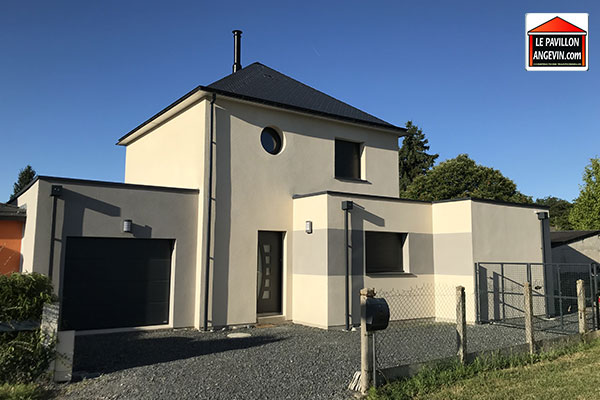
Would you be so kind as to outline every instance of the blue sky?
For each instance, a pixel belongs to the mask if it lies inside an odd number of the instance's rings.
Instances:
[[[230,73],[232,61],[232,29],[243,29],[242,65],[258,61],[392,123],[402,125],[410,119],[423,128],[440,161],[466,152],[479,163],[496,168],[515,181],[522,192],[537,197],[552,195],[570,200],[577,196],[582,173],[590,158],[600,155],[600,50],[594,38],[600,35],[600,1],[421,1],[358,1],[320,2],[245,1],[241,2],[171,1],[43,1],[4,1],[0,15],[0,201],[7,201],[19,169],[30,163],[39,174],[116,181],[123,181],[125,149],[114,144],[118,138],[199,84],[208,84]],[[524,21],[526,12],[586,12],[590,14],[589,72],[526,72],[524,68]]]

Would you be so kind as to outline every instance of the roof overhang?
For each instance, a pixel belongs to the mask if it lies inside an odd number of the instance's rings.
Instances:
[[[390,125],[373,123],[302,108],[236,94],[204,86],[199,86],[194,89],[149,119],[120,138],[116,144],[126,146],[192,105],[214,94],[234,100],[256,104],[260,105],[318,117],[357,125],[393,134],[399,137],[404,136],[406,132],[406,128]]]

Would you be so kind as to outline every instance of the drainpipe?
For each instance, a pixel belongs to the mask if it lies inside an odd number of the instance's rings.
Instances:
[[[210,274],[211,248],[212,238],[212,205],[213,195],[212,191],[213,173],[213,152],[214,130],[214,105],[216,98],[216,94],[213,92],[210,104],[210,123],[209,162],[208,196],[207,236],[205,281],[204,288],[205,291],[204,296],[204,313],[203,330],[208,331],[208,320],[209,298]]]
[[[548,274],[547,271],[548,266],[546,265],[547,261],[546,257],[545,228],[545,221],[548,220],[548,212],[536,212],[537,216],[540,223],[541,241],[542,261],[542,268],[544,284],[544,289],[546,296],[544,296],[545,300],[546,316],[549,317],[554,314],[554,310],[550,311],[551,303],[548,293],[554,293],[554,288],[550,289],[548,280],[547,279]]]
[[[53,199],[53,206],[51,220],[50,246],[49,253],[49,257],[48,276],[51,281],[53,277],[54,251],[56,224],[57,200],[62,194],[62,185],[52,185],[50,195]]]
[[[350,273],[349,244],[349,213],[353,208],[353,201],[342,201],[342,209],[345,213],[344,231],[345,239],[345,296],[345,327],[348,332],[350,329],[350,302],[349,283]]]

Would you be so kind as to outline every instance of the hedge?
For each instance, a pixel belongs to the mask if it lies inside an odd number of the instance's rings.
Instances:
[[[29,383],[37,380],[45,374],[50,363],[54,356],[54,348],[41,345],[40,328],[33,331],[9,332],[0,332],[0,384],[7,383]],[[0,275],[0,322],[6,322],[36,320],[41,320],[43,305],[55,301],[51,281],[43,275],[35,273],[27,274],[14,273],[9,275]]]

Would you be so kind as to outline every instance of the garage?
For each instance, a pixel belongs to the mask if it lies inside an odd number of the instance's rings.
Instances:
[[[168,324],[171,270],[171,259],[173,248],[173,240],[160,239],[67,237],[63,281],[61,323],[61,330],[84,330],[120,328]]]

